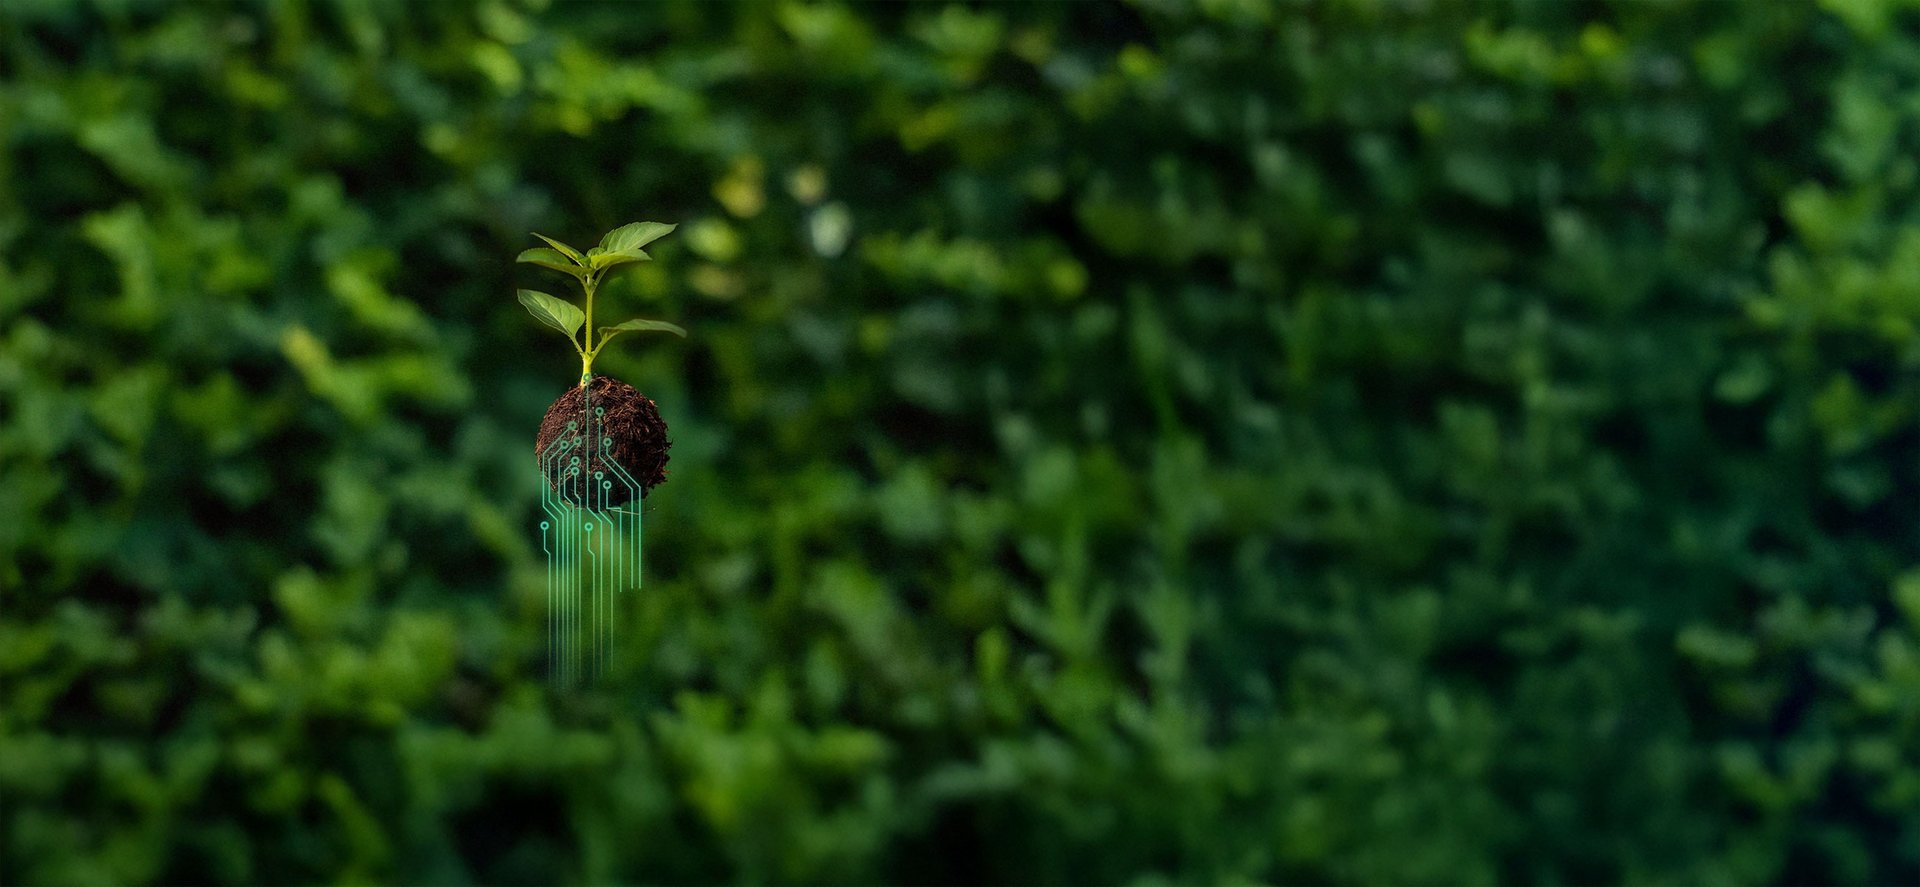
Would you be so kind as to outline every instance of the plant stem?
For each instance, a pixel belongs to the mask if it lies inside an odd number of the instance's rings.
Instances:
[[[592,347],[594,297],[597,289],[597,279],[590,274],[581,281],[585,291],[585,323],[582,350],[582,371],[579,387],[586,388],[589,382],[591,365],[597,350]]]

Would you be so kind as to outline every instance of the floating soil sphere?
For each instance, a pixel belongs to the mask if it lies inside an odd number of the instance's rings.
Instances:
[[[655,402],[628,384],[602,376],[594,376],[586,387],[571,386],[549,407],[541,423],[535,450],[549,485],[564,501],[597,509],[622,506],[664,481],[670,441]]]

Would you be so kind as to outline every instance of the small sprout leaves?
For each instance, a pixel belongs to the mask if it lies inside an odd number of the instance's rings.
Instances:
[[[585,314],[574,305],[543,292],[521,289],[518,293],[518,298],[531,314],[544,323],[568,335],[571,341],[585,321]]]
[[[523,251],[516,257],[516,262],[533,264],[570,274],[576,277],[582,276],[587,270],[554,249],[534,248]]]
[[[594,270],[615,267],[629,263],[647,261],[651,261],[651,256],[638,248],[629,250],[617,251],[592,252],[589,256],[589,260]]]
[[[642,319],[632,319],[616,325],[601,328],[602,343],[621,332],[634,331],[655,331],[672,333],[685,339],[687,334],[684,328],[668,322]]]
[[[531,248],[519,253],[516,261],[560,271],[574,277],[584,296],[584,310],[546,293],[530,290],[518,290],[518,299],[528,312],[545,324],[566,334],[581,358],[581,386],[589,383],[593,360],[607,343],[623,332],[666,332],[686,338],[686,329],[664,321],[633,319],[610,327],[593,323],[595,294],[612,270],[627,264],[653,260],[641,247],[675,230],[676,225],[654,222],[636,222],[614,229],[584,253],[554,239],[533,233],[552,248]]]
[[[602,253],[621,253],[638,250],[647,244],[675,230],[677,225],[654,222],[635,222],[617,228],[607,233],[602,239],[599,245]]]
[[[560,253],[578,264],[585,264],[582,254],[573,248],[565,244],[534,231],[535,236],[547,243]]]

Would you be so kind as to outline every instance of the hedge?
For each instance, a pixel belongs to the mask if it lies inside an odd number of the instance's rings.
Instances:
[[[1920,22],[1909,5],[1171,0],[1055,5],[178,3],[34,1],[0,10],[0,883],[596,882],[1027,883],[1887,883],[1920,876]],[[669,481],[648,499],[647,585],[625,599],[612,675],[581,691],[548,682],[534,428],[578,363],[514,302],[538,273],[511,260],[536,230],[575,242],[636,218],[681,225],[602,299],[691,330],[609,351],[595,367],[656,397],[675,438]]]

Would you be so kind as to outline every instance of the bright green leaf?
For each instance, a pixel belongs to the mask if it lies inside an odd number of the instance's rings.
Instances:
[[[640,319],[632,319],[616,325],[601,328],[601,343],[603,344],[618,333],[632,331],[655,331],[671,333],[684,338],[688,335],[685,329],[669,322]]]
[[[522,289],[517,291],[519,300],[531,314],[544,323],[568,335],[570,342],[585,321],[585,314],[574,305],[543,292]]]
[[[577,277],[582,276],[586,270],[557,251],[543,248],[534,248],[523,251],[516,259],[517,262],[534,264],[573,275]]]
[[[651,256],[639,249],[599,252],[590,255],[589,260],[593,269],[598,270],[636,262],[651,261]]]
[[[584,265],[585,261],[581,253],[572,247],[537,232],[531,233],[547,243],[560,253],[576,263]]]
[[[599,245],[605,253],[619,253],[633,251],[675,230],[677,225],[654,222],[635,222],[615,229],[604,236]]]

